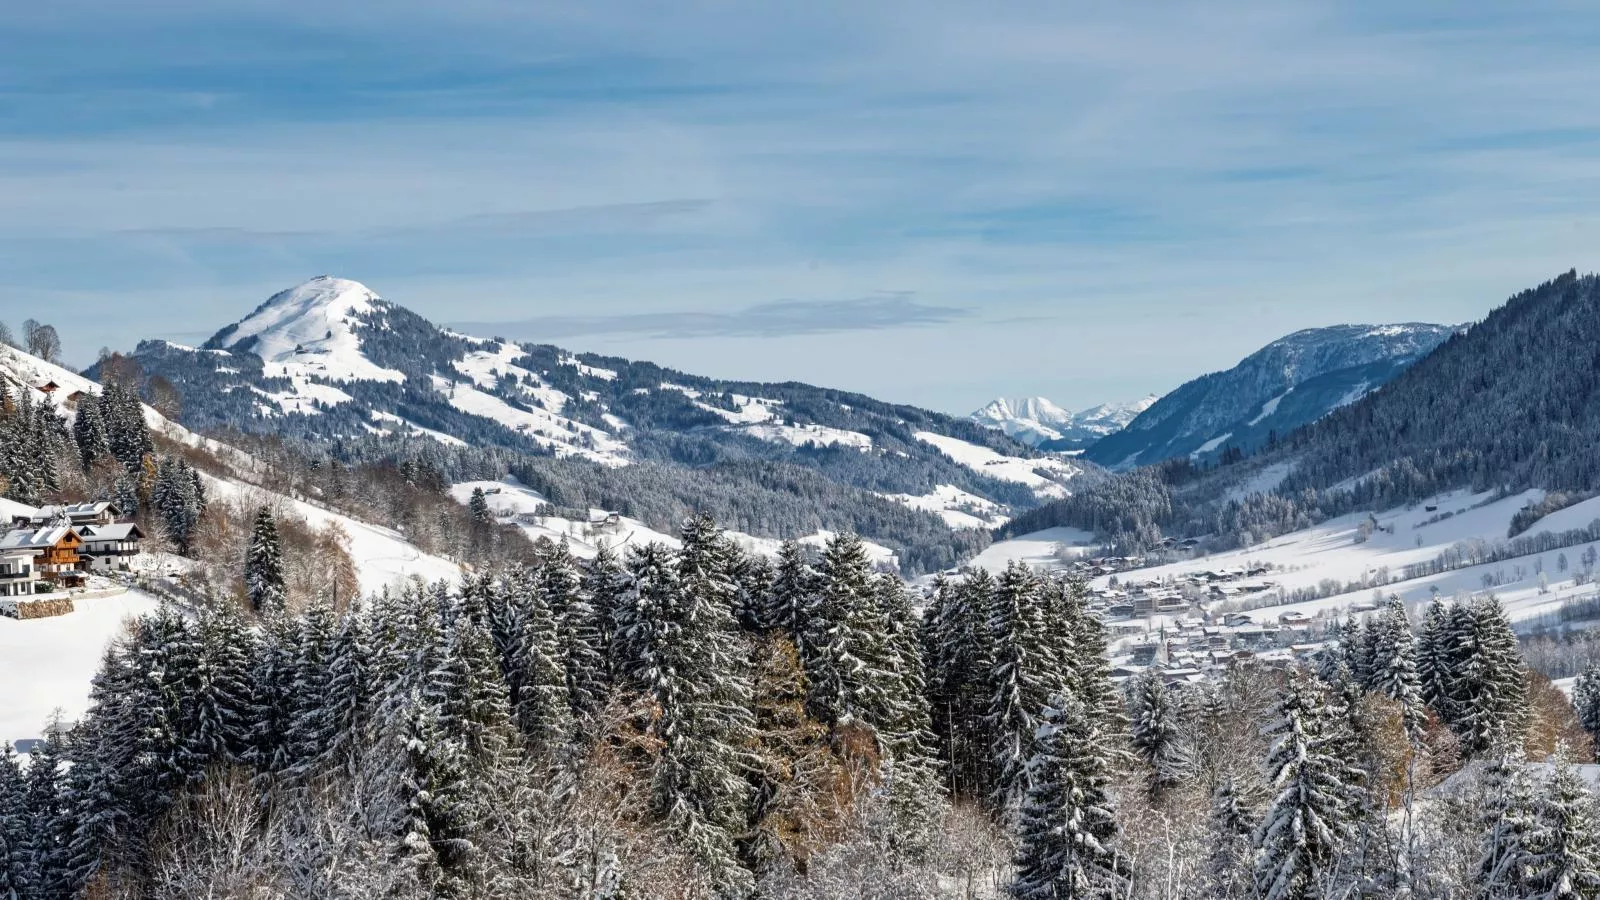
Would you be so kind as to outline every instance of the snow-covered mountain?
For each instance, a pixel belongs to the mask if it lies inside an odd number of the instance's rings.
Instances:
[[[279,435],[369,460],[395,453],[396,441],[496,450],[540,470],[538,477],[584,486],[591,506],[648,505],[674,490],[678,507],[708,502],[701,487],[686,486],[689,475],[660,477],[626,471],[641,465],[673,469],[722,487],[767,481],[764,491],[729,492],[753,520],[745,530],[762,537],[852,528],[904,551],[912,533],[941,529],[948,541],[954,522],[973,530],[1063,494],[1082,464],[1045,454],[967,419],[807,384],[723,381],[624,359],[572,352],[554,346],[475,337],[440,328],[356,281],[322,276],[273,296],[197,349],[159,340],[142,342],[134,355],[146,375],[166,377],[182,393],[184,423],[197,430],[228,428]],[[815,495],[808,511],[767,509],[778,502],[786,469],[805,479],[822,479],[836,512],[822,515]],[[967,514],[976,501],[995,507],[981,517]]]
[[[1134,402],[1102,404],[1074,413],[1043,397],[1033,397],[1017,399],[999,398],[972,414],[970,418],[982,425],[1000,430],[1021,442],[1039,449],[1058,451],[1077,451],[1124,427],[1157,400],[1153,395]]]
[[[1084,457],[1112,469],[1126,469],[1184,455],[1207,460],[1234,446],[1248,451],[1313,421],[1381,387],[1457,332],[1457,327],[1420,323],[1389,325],[1344,325],[1298,331],[1267,345],[1232,368],[1196,378],[1159,399],[1121,429],[1088,448]]]

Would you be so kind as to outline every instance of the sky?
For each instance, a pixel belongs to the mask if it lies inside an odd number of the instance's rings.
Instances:
[[[1480,4],[1356,2],[979,3],[814,0],[806,4],[361,0],[290,4],[252,0],[57,0],[8,10],[0,38],[0,319],[54,322],[74,364],[152,336],[196,343],[277,291],[324,272],[355,280],[443,325],[647,360],[714,377],[807,381],[962,414],[998,396],[1042,395],[1074,408],[1166,391],[1295,329],[1347,322],[1464,322],[1565,269],[1600,269],[1600,11],[1585,3]]]

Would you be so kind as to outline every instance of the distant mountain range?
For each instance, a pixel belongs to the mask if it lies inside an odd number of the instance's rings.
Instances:
[[[1395,325],[1343,325],[1298,331],[1265,346],[1230,369],[1196,378],[1157,400],[1124,427],[1087,447],[1082,457],[1117,471],[1187,455],[1201,462],[1218,457],[1230,447],[1249,452],[1345,406],[1382,387],[1461,329],[1451,326],[1408,322]]]
[[[1102,438],[1123,428],[1159,398],[1153,395],[1134,402],[1101,404],[1078,412],[1070,412],[1042,396],[1017,399],[998,398],[969,417],[983,425],[1000,430],[1021,442],[1042,450],[1073,452],[1080,451]]]
[[[618,509],[663,529],[689,511],[705,508],[734,529],[769,538],[851,528],[897,550],[914,570],[948,566],[987,540],[981,528],[1066,493],[1083,465],[1036,450],[970,420],[812,385],[722,381],[619,358],[575,353],[554,346],[472,337],[441,328],[353,280],[322,276],[275,295],[197,348],[161,341],[142,341],[133,356],[146,376],[168,379],[183,397],[183,422],[194,430],[235,429],[302,442],[337,457],[382,460],[400,452],[439,458],[478,477],[499,477],[507,466],[561,504]]]

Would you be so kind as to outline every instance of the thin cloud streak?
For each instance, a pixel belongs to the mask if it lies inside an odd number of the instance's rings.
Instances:
[[[773,338],[906,328],[950,323],[972,316],[971,310],[919,303],[906,293],[846,300],[806,302],[780,301],[758,304],[730,313],[683,311],[601,316],[548,316],[513,321],[452,323],[452,328],[469,333],[496,333],[520,339],[553,340],[584,336],[629,335],[655,340],[713,337],[742,337]]]

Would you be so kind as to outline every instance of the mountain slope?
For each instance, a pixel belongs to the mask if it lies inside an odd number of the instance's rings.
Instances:
[[[1151,396],[1131,403],[1107,403],[1073,413],[1042,397],[1015,399],[999,398],[969,416],[975,422],[1002,431],[1021,442],[1039,449],[1055,451],[1071,451],[1080,450],[1125,426],[1157,400]]]
[[[630,485],[630,502],[663,516],[650,527],[670,527],[665,510],[694,509],[694,495],[734,498],[722,485],[745,485],[769,507],[773,480],[830,482],[827,521],[803,520],[796,503],[783,515],[760,513],[747,531],[765,538],[852,528],[906,551],[910,536],[926,530],[883,510],[889,502],[964,546],[972,537],[953,538],[949,522],[967,522],[971,528],[1062,495],[1085,466],[1039,452],[965,419],[806,384],[722,381],[631,360],[571,352],[557,347],[467,336],[440,328],[356,282],[323,276],[275,295],[237,323],[225,327],[198,349],[160,341],[141,342],[134,356],[144,373],[171,381],[184,398],[183,421],[196,430],[236,429],[304,442],[345,459],[381,460],[418,441],[458,454],[484,449],[501,452],[494,478],[510,474],[507,458],[519,458],[518,471],[543,485],[575,485],[567,497],[617,496],[607,485]],[[970,497],[997,507],[987,519],[946,515],[973,505]],[[624,475],[622,470],[641,466],[650,472]]]
[[[1230,446],[1249,451],[1356,400],[1387,383],[1446,340],[1456,329],[1447,326],[1410,323],[1384,326],[1346,325],[1298,331],[1266,346],[1227,371],[1208,374],[1183,385],[1161,398],[1122,429],[1091,446],[1084,457],[1113,469],[1128,469],[1186,455],[1201,459],[1213,458]]]

